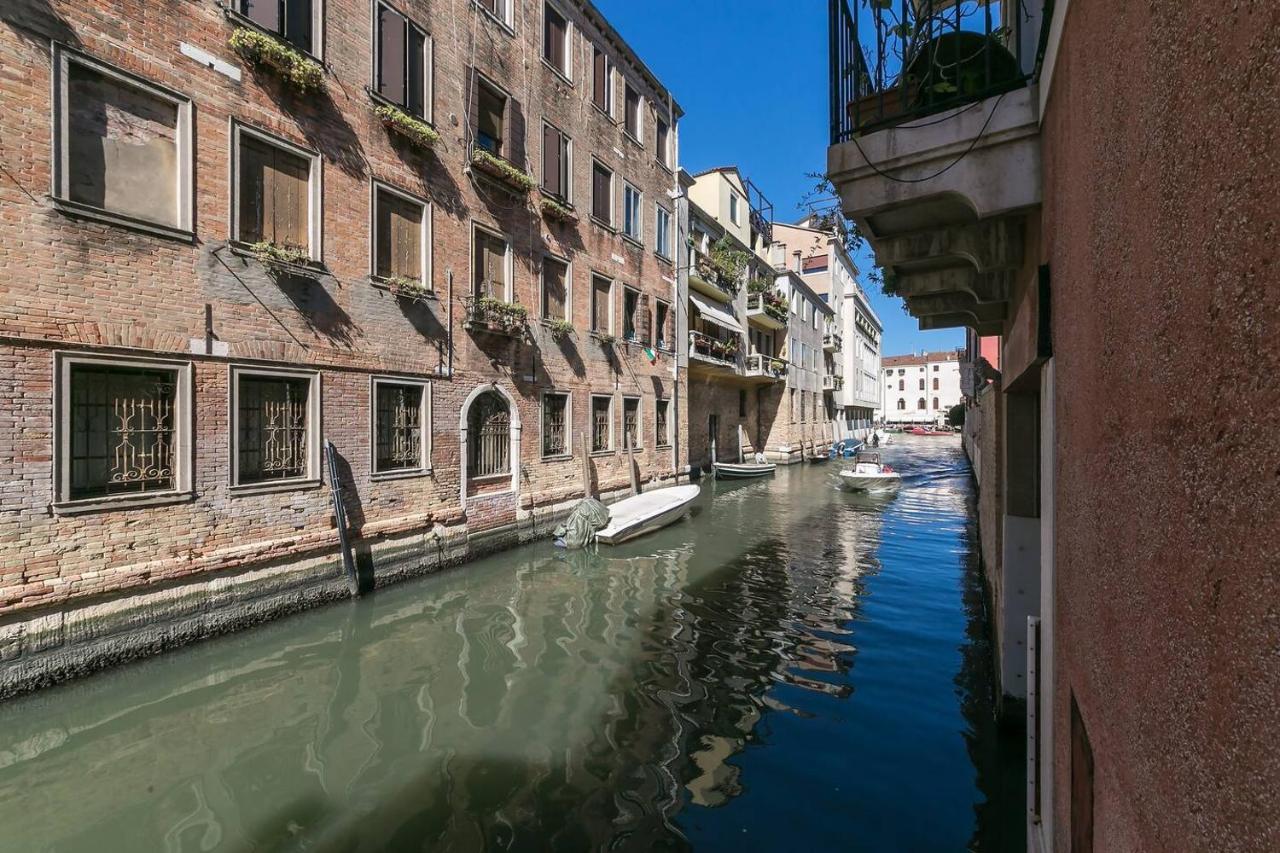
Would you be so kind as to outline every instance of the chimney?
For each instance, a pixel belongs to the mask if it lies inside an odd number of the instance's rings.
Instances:
[[[796,250],[792,252],[794,260],[794,271],[799,274],[802,271],[801,256],[801,250]]]

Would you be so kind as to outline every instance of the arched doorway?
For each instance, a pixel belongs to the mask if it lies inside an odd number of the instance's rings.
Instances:
[[[518,493],[520,465],[520,415],[513,396],[497,383],[474,387],[461,408],[459,419],[460,457],[460,500],[464,508],[470,496]]]

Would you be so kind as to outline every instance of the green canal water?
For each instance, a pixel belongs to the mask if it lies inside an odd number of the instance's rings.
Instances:
[[[565,554],[542,542],[369,596],[198,645],[0,705],[0,851],[533,850],[1013,850],[1022,847],[1021,740],[998,733],[991,719],[991,671],[976,563],[972,489],[958,440],[904,438],[884,454],[906,477],[897,497],[860,496],[835,490],[837,464],[793,466],[764,481],[705,484],[692,518],[621,548]]]

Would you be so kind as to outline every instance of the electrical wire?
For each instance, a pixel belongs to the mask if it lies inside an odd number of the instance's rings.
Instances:
[[[949,164],[933,174],[919,178],[900,178],[889,174],[880,168],[870,159],[862,148],[856,136],[850,138],[868,166],[876,174],[881,177],[898,183],[911,184],[923,183],[939,177],[957,165],[976,148],[977,143],[981,140],[1000,105],[1005,93],[1002,93],[997,99],[985,121],[982,127],[966,149],[962,152]],[[952,115],[947,118],[956,117]]]

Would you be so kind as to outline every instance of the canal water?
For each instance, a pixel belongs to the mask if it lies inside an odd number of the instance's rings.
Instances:
[[[732,483],[707,481],[691,519],[619,548],[563,554],[544,541],[348,603],[313,611],[0,705],[0,849],[5,851],[514,850],[1013,850],[1022,847],[1020,739],[999,733],[992,722],[990,656],[976,566],[971,484],[958,439],[905,438],[883,452],[906,479],[897,497],[857,495],[835,490],[836,464],[782,467],[772,479]]]

